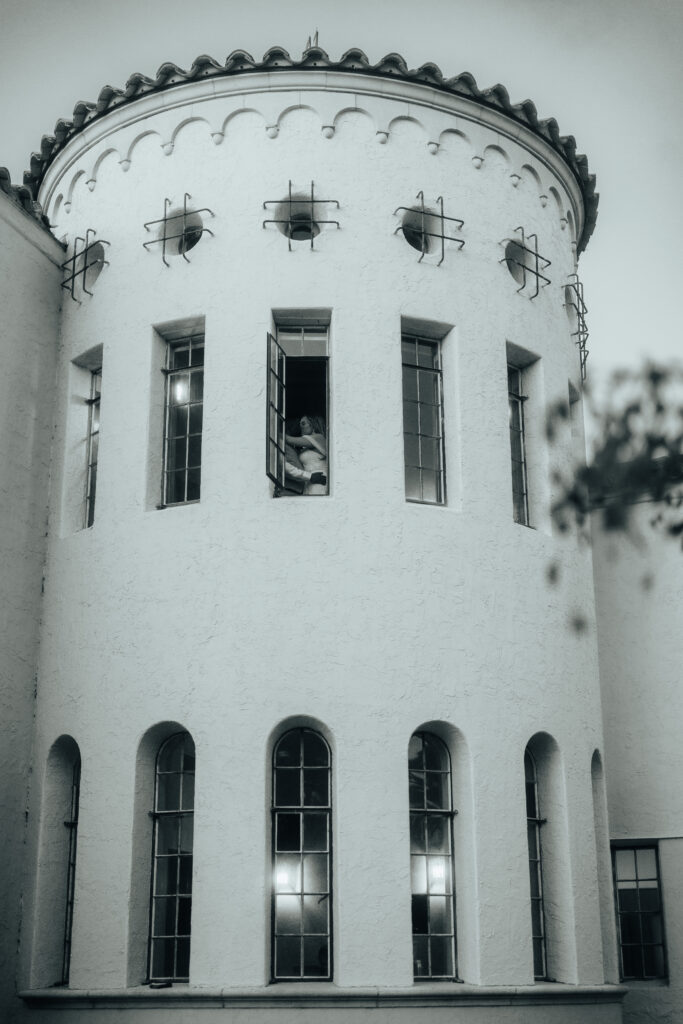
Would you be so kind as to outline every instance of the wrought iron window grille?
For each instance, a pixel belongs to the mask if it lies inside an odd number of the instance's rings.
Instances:
[[[208,208],[188,209],[187,200],[192,198],[190,193],[184,192],[182,211],[171,212],[171,199],[164,198],[164,217],[144,223],[145,230],[151,231],[155,225],[162,225],[161,237],[142,244],[148,250],[154,245],[162,245],[162,261],[167,266],[171,266],[166,258],[168,243],[178,240],[178,254],[182,255],[186,262],[190,262],[185,251],[196,245],[205,232],[214,236],[214,232],[204,225],[200,220],[199,224],[188,222],[193,216],[208,213],[212,218],[216,215]],[[181,220],[181,231],[173,230]],[[172,234],[166,229],[172,226]]]
[[[499,262],[507,264],[508,268],[515,279],[520,280],[510,268],[511,264],[521,269],[521,283],[517,291],[522,292],[528,286],[528,275],[532,278],[534,290],[528,297],[533,300],[539,295],[541,287],[546,287],[552,282],[543,272],[551,265],[551,261],[540,255],[538,251],[538,236],[534,233],[526,235],[522,226],[515,228],[515,233],[519,233],[519,237],[505,238],[500,244],[506,247],[506,252]],[[515,246],[511,253],[507,251],[509,246]]]
[[[91,296],[94,294],[86,287],[87,273],[90,268],[98,264],[109,265],[109,261],[100,257],[94,260],[89,260],[97,246],[101,247],[111,245],[107,240],[95,238],[96,233],[94,229],[87,228],[85,237],[77,236],[74,241],[74,253],[60,266],[65,272],[65,277],[61,286],[68,291],[72,299],[80,305],[80,300],[76,296],[75,291],[76,283],[80,278],[80,286],[84,293]]]
[[[585,383],[587,372],[586,366],[588,356],[587,341],[589,334],[586,320],[587,308],[584,301],[583,285],[577,274],[572,273],[565,287],[565,308],[574,310],[578,328],[570,335],[575,338],[579,351],[581,379]]]
[[[417,262],[421,262],[429,251],[427,239],[432,238],[437,239],[440,243],[441,256],[436,265],[440,266],[445,258],[445,240],[453,241],[458,245],[460,250],[465,246],[465,240],[446,234],[446,221],[457,225],[455,230],[461,231],[464,225],[464,220],[446,215],[445,216],[443,199],[440,195],[435,201],[439,206],[439,212],[435,213],[425,207],[424,192],[421,190],[416,197],[420,202],[420,209],[400,206],[394,211],[394,217],[401,213],[413,213],[418,215],[420,219],[420,226],[414,228],[415,234],[420,236],[421,244],[415,248],[421,248],[421,254]],[[439,231],[427,230],[433,220],[437,220],[439,224]],[[405,228],[402,222],[395,230],[394,235],[400,232]]]
[[[310,184],[310,195],[305,197],[292,193],[292,183],[291,178],[288,183],[288,194],[286,199],[282,200],[264,201],[263,206],[264,211],[271,207],[280,208],[285,207],[288,216],[265,219],[262,224],[263,228],[270,224],[283,225],[282,232],[288,237],[288,250],[292,250],[291,241],[310,239],[310,248],[314,250],[314,238],[319,232],[320,225],[326,224],[333,225],[340,230],[340,224],[337,220],[329,219],[322,219],[316,215],[316,206],[333,205],[340,210],[340,205],[338,201],[333,199],[321,199],[316,197],[314,191],[314,180]]]

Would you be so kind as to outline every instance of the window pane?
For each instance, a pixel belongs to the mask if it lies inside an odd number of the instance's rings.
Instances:
[[[405,466],[405,490],[406,498],[410,498],[416,500],[420,500],[422,496],[421,489],[420,469]]]
[[[158,895],[175,894],[178,890],[178,857],[168,856],[158,858],[156,868],[155,891]]]
[[[447,774],[434,772],[426,772],[426,791],[427,807],[435,809],[448,809],[450,806],[450,801],[448,789],[449,777]]]
[[[155,897],[153,911],[153,934],[160,936],[176,934],[176,922],[177,900],[175,896],[169,896],[167,897]]]
[[[452,919],[452,900],[446,896],[431,896],[429,899],[429,909],[430,929],[432,933],[453,934]]]
[[[157,824],[157,854],[177,853],[179,844],[179,819],[174,815],[159,818]]]
[[[405,433],[404,436],[404,456],[406,466],[413,466],[418,467],[420,463],[420,444],[418,435]]]
[[[619,883],[619,887],[618,896],[619,910],[623,912],[637,912],[639,908],[638,901],[638,895],[635,882],[630,884]]]
[[[179,858],[178,892],[188,894],[192,892],[192,855],[184,855]]]
[[[329,752],[325,741],[318,735],[310,731],[304,731],[303,738],[303,753],[304,765],[309,766],[327,766],[329,763]]]
[[[663,939],[662,922],[660,914],[643,914],[641,918],[641,923],[643,942],[648,943],[662,943]]]
[[[318,937],[307,937],[303,939],[304,953],[304,976],[309,977],[326,977],[328,974],[328,942],[327,937],[322,938]]]
[[[300,763],[300,753],[301,743],[299,731],[294,731],[285,735],[279,742],[276,749],[275,761],[276,767],[298,766]]]
[[[186,501],[193,501],[199,499],[200,495],[200,489],[201,473],[200,469],[189,469],[187,475],[187,488]]]
[[[636,850],[637,871],[639,880],[651,879],[657,879],[657,867],[655,850],[651,848],[641,849]]]
[[[643,951],[644,972],[646,977],[663,977],[665,972],[663,947],[658,945],[650,947],[646,946]]]
[[[431,962],[431,973],[433,977],[450,977],[453,973],[452,950],[452,942],[451,938],[433,937],[430,940]]]
[[[409,746],[409,769],[422,769],[424,766],[423,741],[421,737],[417,735],[412,735]]]
[[[199,467],[201,464],[202,439],[200,435],[189,437],[187,448],[187,463],[189,467]]]
[[[279,851],[299,851],[301,847],[300,842],[301,838],[300,831],[300,814],[280,814],[276,815],[276,849]]]
[[[295,769],[277,768],[275,775],[275,802],[277,806],[299,806],[301,801],[300,790],[300,773],[299,769]]]
[[[301,973],[301,938],[277,937],[275,941],[275,972],[277,977],[299,977]]]
[[[326,814],[318,814],[304,813],[304,849],[308,851],[327,851],[327,826],[328,820]]]
[[[184,897],[179,899],[178,906],[177,934],[182,935],[189,936],[191,931],[191,908],[192,902],[191,897]]]
[[[193,402],[198,402],[202,400],[203,396],[203,378],[204,376],[202,371],[196,371],[191,374],[190,381],[190,390],[189,399]]]
[[[419,935],[413,937],[413,945],[414,977],[429,977],[428,937]]]
[[[441,499],[441,493],[438,476],[434,472],[422,469],[422,500],[428,502],[439,502]]]
[[[326,893],[328,890],[327,867],[328,861],[327,855],[319,854],[306,854],[303,858],[304,891],[308,893]]]
[[[450,822],[449,818],[434,815],[430,815],[427,820],[428,830],[428,849],[430,853],[441,853],[446,855],[450,853]]]
[[[276,898],[276,919],[275,926],[278,934],[300,934],[301,930],[301,897],[297,895],[278,895]]]
[[[421,404],[421,412],[426,409],[437,407],[439,398],[438,393],[438,377],[435,373],[422,370],[418,371],[418,388],[419,400]]]
[[[192,852],[193,848],[193,814],[185,815],[180,818],[180,851],[186,854]],[[183,792],[187,786],[183,785]]]
[[[626,946],[622,945],[622,960],[623,974],[624,978],[633,978],[642,977],[643,971],[643,965],[640,946]]]
[[[420,366],[432,367],[436,365],[436,360],[437,346],[432,343],[417,341],[417,361]]]
[[[194,800],[195,778],[194,773],[185,773],[182,777],[181,802],[181,810],[192,810],[194,806]]]
[[[305,768],[304,773],[304,805],[309,806],[326,806],[328,803],[328,773],[327,769],[312,768],[313,769]]]
[[[189,978],[190,958],[190,939],[183,938],[177,940],[176,947],[176,976],[178,979]]]
[[[659,910],[659,894],[657,882],[646,881],[639,884],[639,890],[640,910],[647,912],[651,912]]]
[[[418,410],[419,406],[415,402],[406,401],[403,406],[404,414],[404,433],[418,434],[419,430],[419,423]]]
[[[180,774],[172,774],[160,775],[158,780],[157,801],[157,809],[161,811],[166,810],[175,810],[179,809],[180,799]]]
[[[189,410],[189,433],[194,434],[201,433],[203,422],[203,405],[192,405]]]
[[[178,369],[186,367],[189,365],[189,348],[185,346],[175,346],[172,351],[171,368],[174,369]]]
[[[402,360],[407,363],[416,364],[417,362],[417,353],[416,340],[404,338],[402,341]]]
[[[425,816],[415,814],[411,814],[410,819],[411,853],[422,853],[426,852],[426,846],[425,827],[426,825]]]
[[[409,771],[409,795],[410,807],[416,809],[421,809],[426,806],[425,802],[424,773],[413,771]]]
[[[413,894],[421,894],[427,892],[427,872],[426,857],[418,856],[411,856],[411,886]]]
[[[327,935],[328,931],[328,915],[329,897],[317,895],[303,896],[303,931],[306,933],[321,933]]]
[[[151,976],[155,978],[166,978],[174,976],[174,939],[155,939],[152,944],[151,971]]]
[[[301,865],[300,856],[285,855],[276,856],[275,875],[275,891],[282,893],[301,892]]]
[[[417,401],[418,397],[417,384],[417,375],[416,371],[408,367],[403,367],[403,396],[405,400]]]
[[[434,894],[444,894],[450,892],[450,863],[448,858],[436,857],[429,856],[427,865],[429,893]]]
[[[427,934],[429,930],[428,921],[428,897],[425,895],[412,895],[412,928],[413,934]]]

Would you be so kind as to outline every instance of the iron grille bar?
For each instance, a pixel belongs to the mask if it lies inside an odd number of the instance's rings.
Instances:
[[[579,349],[581,380],[585,383],[587,372],[587,360],[588,356],[587,341],[589,334],[587,327],[586,315],[588,311],[584,300],[583,285],[577,274],[572,273],[565,287],[565,308],[570,307],[575,311],[577,322],[577,330],[570,335],[576,339],[576,343]]]
[[[436,201],[439,205],[439,214],[435,215],[425,208],[424,193],[422,189],[415,197],[420,200],[420,210],[416,211],[412,208],[400,206],[394,211],[394,217],[400,212],[414,213],[419,211],[421,219],[420,231],[423,239],[423,246],[418,262],[422,261],[427,251],[424,243],[424,239],[431,237],[441,240],[441,256],[436,266],[442,265],[445,258],[445,240],[454,241],[461,249],[465,246],[465,241],[445,233],[445,222],[449,221],[457,225],[456,230],[461,231],[464,225],[464,220],[444,214],[444,205],[442,196],[437,197]],[[441,228],[440,232],[427,231],[427,218],[436,216],[439,218]],[[403,226],[401,223],[395,230],[395,234],[402,230]]]
[[[538,236],[534,233],[526,235],[522,226],[515,228],[515,232],[521,233],[519,238],[504,238],[500,245],[513,243],[526,254],[531,257],[532,265],[528,265],[524,256],[522,261],[506,255],[498,262],[507,264],[513,263],[522,269],[522,283],[516,291],[521,292],[527,287],[527,274],[531,275],[534,280],[535,292],[528,298],[533,299],[537,297],[540,291],[540,282],[543,282],[542,287],[548,286],[551,282],[550,278],[546,277],[543,273],[553,262],[538,254]],[[532,242],[533,248],[528,244]]]
[[[273,218],[264,220],[261,225],[265,228],[267,224],[282,224],[287,225],[288,248],[291,252],[291,233],[296,223],[292,216],[292,206],[300,207],[304,204],[309,207],[308,213],[310,220],[311,231],[310,240],[310,248],[314,249],[314,234],[313,229],[314,225],[331,224],[340,229],[340,225],[337,220],[327,219],[321,219],[315,216],[315,204],[334,204],[338,210],[341,206],[337,200],[316,198],[314,192],[314,181],[312,180],[310,186],[310,196],[306,199],[292,197],[292,182],[289,178],[288,187],[288,196],[286,200],[288,211],[288,218]],[[282,205],[283,200],[275,200],[271,201],[264,201],[263,207],[264,211],[273,206],[278,207]]]
[[[184,238],[188,229],[187,219],[188,215],[207,213],[212,217],[216,215],[208,208],[193,209],[188,211],[187,200],[192,198],[190,194],[185,191],[183,199],[183,208],[182,213],[175,213],[169,219],[169,209],[172,201],[165,196],[164,201],[164,214],[161,218],[147,222],[143,225],[148,232],[153,226],[163,224],[162,237],[141,244],[147,249],[156,244],[162,244],[162,260],[166,266],[170,266],[166,258],[167,242]],[[166,230],[169,220],[175,221],[182,216],[182,228],[180,232],[169,235]],[[189,229],[200,234],[208,233],[214,237],[214,232],[202,224],[201,227],[191,225]],[[179,252],[187,262],[190,262],[184,250]]]
[[[86,275],[90,265],[95,265],[88,263],[88,253],[97,245],[111,245],[107,240],[95,238],[96,233],[94,229],[88,228],[85,237],[77,236],[74,240],[74,254],[61,265],[61,269],[66,270],[66,275],[62,283],[62,288],[69,290],[70,295],[73,300],[80,304],[80,300],[75,296],[75,284],[78,278],[82,278],[81,285],[83,291],[91,297],[93,293],[86,288]],[[109,265],[109,261],[102,260],[103,265]],[[78,260],[82,260],[81,265],[77,268]],[[83,247],[79,248],[80,243]]]

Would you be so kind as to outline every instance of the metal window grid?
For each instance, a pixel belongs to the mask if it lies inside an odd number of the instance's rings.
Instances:
[[[551,261],[540,255],[538,251],[538,236],[534,233],[526,235],[522,226],[515,228],[515,232],[519,233],[519,237],[507,238],[503,239],[501,246],[513,243],[524,253],[522,260],[512,258],[506,255],[498,262],[507,264],[512,263],[522,268],[522,283],[516,291],[521,292],[527,287],[527,274],[533,278],[535,291],[528,297],[532,299],[536,298],[540,292],[540,287],[547,287],[551,282],[550,278],[546,277],[543,272],[551,265]],[[526,256],[531,257],[531,266],[527,261]]]
[[[76,297],[75,290],[76,281],[80,278],[82,291],[92,297],[93,293],[86,288],[86,277],[89,267],[95,265],[97,261],[89,263],[88,256],[96,246],[111,245],[107,240],[95,238],[96,233],[94,229],[87,228],[85,237],[77,236],[74,240],[74,253],[60,266],[66,273],[61,286],[69,291],[70,297],[80,305],[80,300]],[[109,265],[109,260],[102,259],[102,265]]]
[[[90,527],[94,524],[98,459],[100,410],[102,371],[101,367],[91,371],[91,390],[90,397],[87,401],[89,409],[86,462],[85,515],[85,526]]]
[[[652,845],[640,845],[635,847],[616,847],[612,850],[617,923],[618,927],[621,976],[623,980],[636,979],[663,978],[667,976],[666,951],[657,847]]]
[[[162,248],[162,261],[167,266],[171,266],[166,258],[167,243],[176,239],[185,240],[189,231],[193,235],[198,233],[200,237],[205,233],[214,234],[209,228],[203,225],[200,227],[186,224],[188,217],[196,214],[207,213],[214,218],[214,213],[208,208],[192,209],[188,210],[187,200],[192,198],[190,194],[185,191],[183,199],[183,208],[181,212],[175,213],[169,217],[169,209],[172,201],[168,198],[164,198],[164,217],[144,223],[145,230],[149,231],[156,225],[163,225],[161,238],[142,243],[145,248],[149,250],[153,245],[161,244]],[[169,221],[174,222],[181,218],[182,223],[181,231],[168,234],[167,229]],[[179,253],[186,261],[190,262],[183,248],[182,249],[182,240],[179,244]]]
[[[69,820],[64,822],[64,826],[69,830],[66,889],[66,906],[65,913],[61,985],[68,985],[69,980],[72,937],[73,914],[75,895],[75,879],[80,786],[81,762],[79,756],[74,763],[72,773],[70,812]]]
[[[156,758],[154,809],[150,814],[153,821],[152,861],[147,982],[188,981],[191,937],[194,789],[194,744],[189,734],[184,732],[171,735],[160,747]],[[172,766],[168,770],[160,767],[164,756]]]
[[[435,735],[428,733],[415,733],[411,739],[409,758],[411,889],[414,980],[457,979],[453,850],[453,818],[451,776],[450,756],[444,743]]]
[[[160,508],[199,500],[201,488],[201,457],[203,418],[204,340],[203,333],[167,342],[167,365],[163,371],[166,379],[164,442],[164,455],[162,475],[162,502]]]
[[[508,376],[509,425],[510,436],[512,476],[513,514],[515,522],[529,526],[528,490],[524,419],[524,403],[528,397],[522,394],[522,370],[508,364],[507,372]]]
[[[525,753],[525,773],[528,851],[529,866],[534,976],[537,980],[547,979],[547,960],[543,884],[541,826],[546,823],[546,819],[541,818],[538,797],[537,763],[528,749]]]
[[[402,338],[404,445],[404,459],[406,494],[406,500],[432,504],[446,504],[446,494],[442,379],[439,342],[403,333]],[[411,493],[416,487],[417,495]]]
[[[288,732],[277,743],[273,756],[272,836],[273,882],[271,919],[272,947],[271,977],[273,981],[293,980],[310,981],[332,979],[332,833],[330,791],[331,763],[329,748],[320,734],[309,729],[300,728]]]
[[[288,216],[284,218],[273,218],[264,220],[262,224],[264,228],[269,224],[281,224],[286,225],[286,233],[288,240],[288,248],[291,252],[291,233],[294,228],[302,226],[302,222],[295,218],[292,210],[293,206],[299,208],[303,206],[308,207],[308,220],[311,229],[310,238],[310,248],[314,250],[314,227],[323,224],[335,225],[339,230],[340,226],[338,220],[324,219],[315,216],[315,205],[333,204],[338,210],[341,206],[337,200],[316,198],[314,192],[314,180],[310,184],[310,195],[305,199],[292,194],[292,183],[291,178],[288,183],[288,195],[286,200],[264,201],[263,206],[264,211],[270,207],[280,207],[283,203],[287,203]]]
[[[445,221],[457,224],[456,230],[461,231],[464,225],[464,220],[450,216],[444,215],[444,205],[442,196],[437,197],[436,202],[439,206],[439,212],[435,214],[424,206],[424,192],[421,190],[416,197],[420,202],[420,210],[416,211],[412,208],[400,206],[394,211],[394,217],[400,212],[419,213],[421,218],[421,225],[419,230],[422,238],[422,250],[418,262],[423,260],[428,251],[426,238],[435,238],[440,241],[441,255],[436,265],[440,266],[445,258],[445,240],[453,241],[458,245],[460,250],[464,247],[465,241],[451,235],[447,235],[445,229]],[[434,232],[427,230],[427,223],[430,218],[437,218],[440,223],[440,231]],[[404,228],[402,223],[395,230],[393,234],[397,234]]]
[[[573,309],[577,319],[577,330],[570,335],[575,338],[579,351],[581,380],[586,381],[588,352],[587,343],[589,335],[586,318],[587,309],[584,299],[583,285],[575,272],[570,277],[565,288],[565,296],[567,300],[564,305]]]

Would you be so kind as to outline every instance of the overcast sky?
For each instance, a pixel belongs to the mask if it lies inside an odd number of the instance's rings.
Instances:
[[[206,53],[222,62],[232,49],[247,49],[256,59],[277,43],[299,58],[309,34],[319,29],[319,43],[335,60],[352,45],[362,48],[373,63],[392,50],[401,53],[411,68],[433,60],[446,76],[471,71],[482,89],[501,81],[514,101],[533,100],[541,117],[556,117],[562,134],[574,134],[580,152],[586,153],[601,196],[597,227],[579,266],[589,310],[589,371],[602,375],[611,366],[636,364],[646,354],[665,360],[680,358],[681,332],[677,303],[683,289],[683,204],[681,200],[683,156],[683,0],[365,0],[246,0],[0,0],[0,92],[2,107],[0,160],[18,184],[43,134],[51,134],[57,117],[70,118],[76,100],[95,101],[103,84],[119,87],[137,70],[153,77],[159,65],[170,60],[187,69],[197,55]]]

